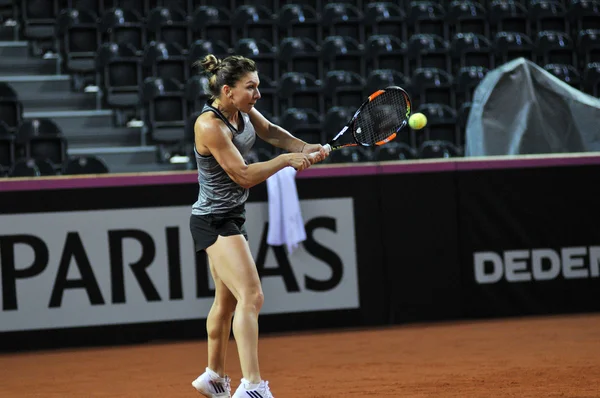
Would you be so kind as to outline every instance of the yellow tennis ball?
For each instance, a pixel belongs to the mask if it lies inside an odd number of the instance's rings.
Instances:
[[[410,116],[409,121],[409,125],[412,129],[417,130],[421,129],[425,127],[427,123],[427,117],[422,113],[415,113]]]

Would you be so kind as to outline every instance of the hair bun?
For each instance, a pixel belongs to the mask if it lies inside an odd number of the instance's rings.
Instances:
[[[202,67],[207,73],[216,74],[221,67],[223,62],[222,60],[218,59],[215,55],[211,54],[209,54],[205,56],[205,57],[201,62]]]

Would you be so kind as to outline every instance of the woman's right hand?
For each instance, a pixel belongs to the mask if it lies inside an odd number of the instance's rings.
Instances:
[[[312,163],[307,155],[302,153],[289,153],[282,156],[287,156],[287,161],[288,165],[294,168],[298,171],[301,171],[310,167]]]

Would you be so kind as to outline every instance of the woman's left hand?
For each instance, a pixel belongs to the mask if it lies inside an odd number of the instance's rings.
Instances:
[[[312,155],[308,157],[310,158],[312,164],[320,162],[326,158],[330,153],[320,144],[306,144],[301,152],[307,155]]]

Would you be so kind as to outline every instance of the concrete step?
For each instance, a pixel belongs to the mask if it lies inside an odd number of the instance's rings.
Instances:
[[[15,40],[18,38],[19,34],[18,27],[14,26],[10,26],[0,25],[0,40],[3,41],[8,41]]]
[[[47,59],[30,57],[6,56],[8,57],[0,56],[0,76],[20,76],[51,75],[60,73],[60,67],[58,61],[55,59]]]
[[[31,112],[25,111],[23,115],[25,119],[38,118],[47,118],[52,119],[67,136],[79,135],[83,135],[95,129],[104,128],[112,128],[113,124],[113,114],[111,110],[81,110],[77,111],[35,111]]]
[[[71,92],[71,77],[67,75],[40,75],[38,76],[0,76],[0,81],[9,83],[17,93],[19,97],[32,97],[40,94],[49,93],[61,93]]]
[[[25,112],[48,111],[88,110],[95,110],[97,107],[97,93],[82,93],[68,92],[29,93],[19,97],[23,104]]]
[[[113,148],[117,150],[121,147],[138,147],[142,142],[141,138],[142,132],[142,128],[129,128],[107,127],[105,128],[92,128],[84,130],[69,130],[63,133],[68,140],[69,148],[73,148],[73,150],[93,150],[91,151],[101,150],[104,148]]]
[[[27,41],[0,41],[0,63],[4,63],[4,60],[10,57],[20,57],[25,58],[29,57],[29,49]]]
[[[109,168],[110,172],[120,173],[135,172],[155,171],[159,169],[157,162],[157,148],[154,146],[134,146],[124,147],[115,146],[111,147],[99,147],[75,148],[69,147],[68,152],[69,156],[93,155],[99,157],[106,163]],[[166,170],[178,170],[172,168],[171,165],[165,165],[170,167]]]

